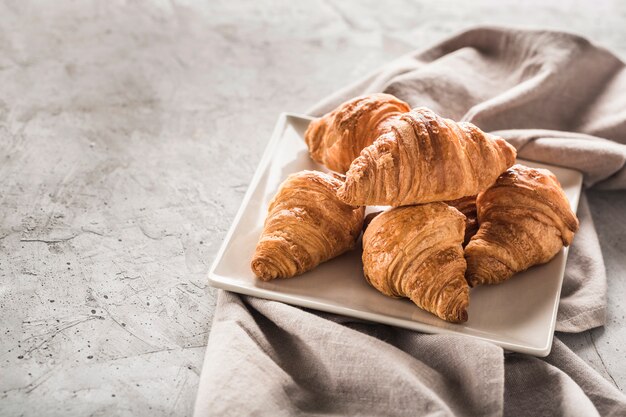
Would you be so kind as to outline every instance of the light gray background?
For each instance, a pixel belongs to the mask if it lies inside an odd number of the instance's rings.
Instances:
[[[462,29],[479,24],[545,27],[578,32],[626,57],[626,3],[619,1],[478,1],[468,2],[432,1],[241,1],[177,2],[66,1],[33,2],[16,0],[0,2],[0,415],[190,415],[217,293],[206,285],[206,272],[238,207],[280,111],[302,112],[317,100],[405,52],[426,46]],[[578,335],[560,336],[590,365],[622,390],[626,389],[625,329],[626,267],[626,193],[590,191],[589,196],[609,275],[609,311],[607,327]]]

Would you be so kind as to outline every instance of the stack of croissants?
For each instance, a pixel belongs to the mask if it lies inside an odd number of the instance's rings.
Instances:
[[[516,149],[501,138],[484,132],[473,124],[446,119],[423,107],[411,109],[408,104],[389,94],[373,94],[350,99],[331,112],[311,122],[304,136],[311,158],[336,173],[304,171],[290,175],[282,184],[270,204],[262,233],[251,262],[252,272],[263,281],[294,277],[353,248],[362,232],[364,278],[377,290],[390,297],[406,297],[419,307],[446,321],[457,323],[467,321],[470,287],[485,284],[497,284],[534,265],[548,262],[565,246],[570,245],[579,225],[561,186],[552,172],[516,164]],[[365,206],[391,206],[381,212],[365,216]]]

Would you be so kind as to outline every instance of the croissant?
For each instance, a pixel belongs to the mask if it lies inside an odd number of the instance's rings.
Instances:
[[[469,302],[469,288],[464,276],[466,268],[462,245],[465,227],[465,218],[458,210],[441,202],[422,205],[394,208],[380,214],[373,219],[364,233],[362,258],[365,277],[370,284],[384,294],[395,297],[407,297],[419,307],[432,313],[445,320],[452,322],[464,322],[468,319],[467,309]]]
[[[456,199],[477,194],[492,184],[500,174],[515,162],[516,150],[503,139],[483,132],[471,123],[458,123],[441,117],[424,107],[412,110],[390,121],[391,130],[381,136],[371,145],[363,149],[359,157],[353,161],[346,175],[346,180],[337,195],[348,204],[359,205],[387,205],[398,206]]]
[[[312,159],[337,172],[345,173],[364,147],[368,146],[378,137],[389,130],[391,120],[396,118],[402,113],[410,111],[410,106],[406,103],[389,94],[373,94],[355,98],[342,104],[336,109],[320,118],[313,120],[305,133],[305,139]]]
[[[478,229],[477,211],[476,202],[476,196],[467,196],[459,199],[445,202],[460,211],[466,217],[465,224],[464,246],[468,244],[472,236],[474,236]]]
[[[270,203],[262,234],[256,248],[251,264],[252,270],[256,276],[265,281],[277,278],[288,278],[301,274],[330,259],[337,256],[353,247],[361,231],[364,215],[364,208],[353,207],[342,202],[336,196],[336,192],[342,182],[333,176],[315,171],[303,171],[289,176],[281,185],[278,192]]]
[[[480,284],[497,284],[509,278],[515,273],[526,269],[534,265],[545,263],[552,259],[562,247],[570,244],[579,225],[578,220],[572,211],[566,196],[555,176],[548,170],[531,168],[517,164],[501,175],[494,185],[477,197],[477,211],[480,228],[464,250],[468,266],[466,275],[469,285],[474,286]]]

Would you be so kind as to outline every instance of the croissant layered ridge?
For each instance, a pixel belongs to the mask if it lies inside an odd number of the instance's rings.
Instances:
[[[392,208],[375,217],[368,226],[363,236],[363,253],[362,258],[365,277],[370,284],[385,295],[408,298],[421,308],[449,322],[465,322],[468,317],[467,310],[469,303],[469,288],[464,276],[466,265],[463,255],[462,243],[465,231],[465,217],[457,210],[442,202],[415,206]]]
[[[301,171],[288,177],[281,185],[278,192],[270,203],[263,230],[251,262],[251,269],[258,278],[265,280],[293,277],[312,269],[319,264],[337,256],[354,247],[363,225],[364,208],[351,206],[339,200],[335,194],[343,181],[328,174],[315,171]]]
[[[382,135],[371,145],[363,149],[358,157],[352,163],[346,175],[346,181],[337,194],[346,203],[357,205],[383,205],[400,206],[452,200],[477,194],[491,185],[503,171],[515,163],[516,150],[502,138],[486,133],[470,123],[458,123],[439,116],[429,109],[421,107],[399,116],[391,122],[391,129]]]
[[[464,250],[468,266],[466,276],[470,285],[495,284],[505,281],[514,274],[535,265],[548,262],[559,252],[562,247],[570,245],[579,226],[578,220],[572,210],[565,194],[554,174],[548,170],[531,168],[518,164],[512,167],[500,176],[494,185],[477,197],[477,211],[480,227]]]
[[[333,111],[311,122],[305,134],[305,139],[312,159],[330,169],[341,173],[345,173],[354,159],[359,155],[362,149],[371,144],[381,135],[388,131],[397,117],[401,114],[410,111],[410,106],[392,95],[379,93],[357,97],[342,104]]]

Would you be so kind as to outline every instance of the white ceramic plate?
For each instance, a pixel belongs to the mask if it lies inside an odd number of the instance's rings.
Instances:
[[[290,174],[304,169],[328,171],[309,158],[303,135],[311,118],[290,114],[282,114],[242,203],[241,207],[209,273],[209,281],[212,286],[235,292],[279,301],[291,304],[430,333],[455,333],[492,342],[508,350],[544,357],[550,352],[568,249],[563,249],[551,262],[530,269],[499,285],[473,288],[470,295],[469,320],[461,325],[448,323],[420,309],[408,300],[394,299],[383,295],[369,285],[363,277],[360,250],[356,249],[323,264],[309,272],[291,279],[263,282],[255,278],[250,269],[250,262],[265,219],[268,204],[282,181]],[[547,168],[555,174],[562,185],[573,209],[577,208],[583,177],[578,171],[527,161],[520,161],[529,166]]]

